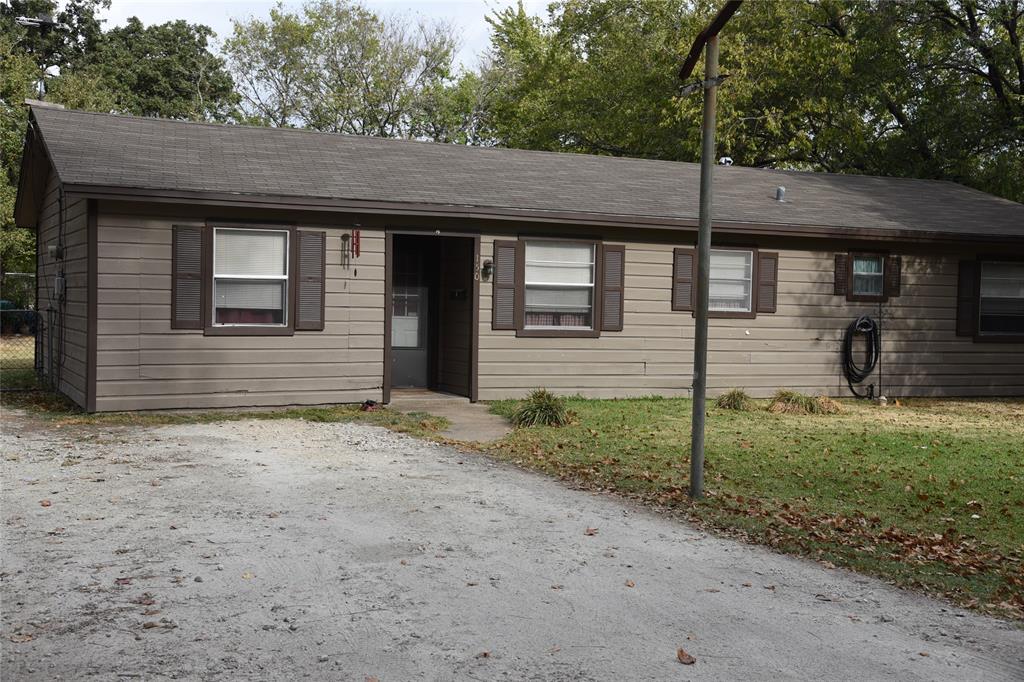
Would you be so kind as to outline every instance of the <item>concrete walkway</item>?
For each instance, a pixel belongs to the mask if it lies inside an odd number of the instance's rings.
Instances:
[[[450,426],[441,434],[452,439],[468,442],[486,443],[500,439],[509,432],[511,427],[506,420],[501,417],[490,413],[486,404],[480,403],[471,403],[467,398],[450,394],[418,389],[401,389],[392,391],[390,408],[404,413],[423,412],[448,419]]]

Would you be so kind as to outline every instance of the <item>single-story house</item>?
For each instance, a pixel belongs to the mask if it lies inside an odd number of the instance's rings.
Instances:
[[[38,234],[38,307],[43,312],[42,365],[61,391],[89,411],[389,401],[392,389],[417,386],[483,400],[520,396],[537,387],[592,397],[687,396],[691,385],[699,174],[695,164],[367,138],[296,130],[208,124],[80,112],[36,105],[31,112],[16,210],[16,222]],[[762,397],[783,386],[808,393],[849,394],[840,363],[842,336],[852,320],[867,313],[881,324],[882,360],[872,380],[888,396],[1024,396],[1024,206],[949,182],[720,166],[715,169],[709,381],[712,393],[737,386]]]

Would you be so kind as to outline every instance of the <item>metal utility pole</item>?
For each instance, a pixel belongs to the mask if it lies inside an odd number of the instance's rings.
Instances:
[[[692,390],[693,394],[690,482],[689,494],[692,499],[703,498],[704,454],[706,405],[709,292],[712,222],[712,183],[715,158],[716,109],[717,89],[723,78],[718,74],[718,34],[739,7],[743,0],[729,0],[712,21],[698,37],[680,71],[680,79],[685,81],[693,71],[703,48],[705,52],[705,76],[703,82],[684,89],[689,91],[700,87],[704,92],[700,189],[699,228],[697,248],[697,298]]]
[[[28,28],[34,28],[39,30],[41,37],[45,37],[49,31],[62,25],[58,22],[54,21],[52,17],[48,15],[41,14],[36,17],[16,16],[14,21],[19,25]],[[39,100],[44,100],[46,89],[45,81],[47,74],[47,67],[44,67],[37,83],[37,95]]]

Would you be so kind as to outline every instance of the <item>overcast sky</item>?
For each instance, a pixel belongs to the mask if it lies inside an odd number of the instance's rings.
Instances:
[[[276,0],[113,0],[111,8],[101,15],[108,20],[106,26],[121,25],[131,16],[136,16],[146,25],[178,19],[210,25],[221,40],[231,34],[231,19],[253,16],[266,17]],[[516,0],[363,0],[363,4],[379,14],[395,13],[448,20],[455,25],[461,45],[456,61],[468,67],[475,66],[478,56],[488,47],[488,32],[484,17],[493,9],[515,4]],[[549,0],[523,0],[525,9],[532,14],[544,14]],[[286,0],[285,5],[291,8],[301,5],[300,1]]]

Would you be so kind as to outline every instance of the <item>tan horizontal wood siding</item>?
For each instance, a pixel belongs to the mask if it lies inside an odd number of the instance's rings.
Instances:
[[[777,312],[750,319],[712,319],[710,323],[708,385],[712,395],[737,386],[756,396],[768,396],[780,387],[838,396],[850,395],[842,374],[840,352],[844,330],[858,315],[868,314],[882,322],[882,391],[892,396],[1024,396],[1024,344],[982,344],[955,335],[958,256],[903,255],[902,295],[881,306],[867,303],[853,303],[833,294],[834,251],[779,250],[766,244],[763,248],[779,252]],[[482,400],[521,396],[541,386],[559,393],[595,397],[688,396],[691,386],[694,321],[691,313],[671,311],[672,250],[681,244],[625,243],[624,325],[622,332],[602,332],[600,338],[516,338],[514,331],[491,330],[491,282],[481,282],[479,385]],[[493,242],[510,236],[484,235],[481,244],[481,259],[493,259]],[[878,383],[877,370],[867,383]]]
[[[204,336],[202,330],[171,330],[171,245],[173,224],[203,224],[194,218],[159,217],[104,211],[101,204],[98,222],[97,410],[190,408],[359,402],[382,397],[384,306],[384,232],[363,229],[360,258],[342,258],[342,236],[351,230],[330,225],[300,224],[299,228],[327,231],[325,325],[324,331],[297,331],[294,336]]]
[[[49,256],[49,247],[58,245],[61,237],[60,187],[55,174],[51,173],[47,183],[38,225],[37,282],[41,340],[41,359],[44,372],[51,383],[59,383],[58,390],[80,406],[85,407],[87,390],[88,269],[87,201],[83,199],[69,200],[65,196],[64,213],[64,257],[62,261]],[[55,277],[64,270],[66,298],[61,302],[55,295]]]

